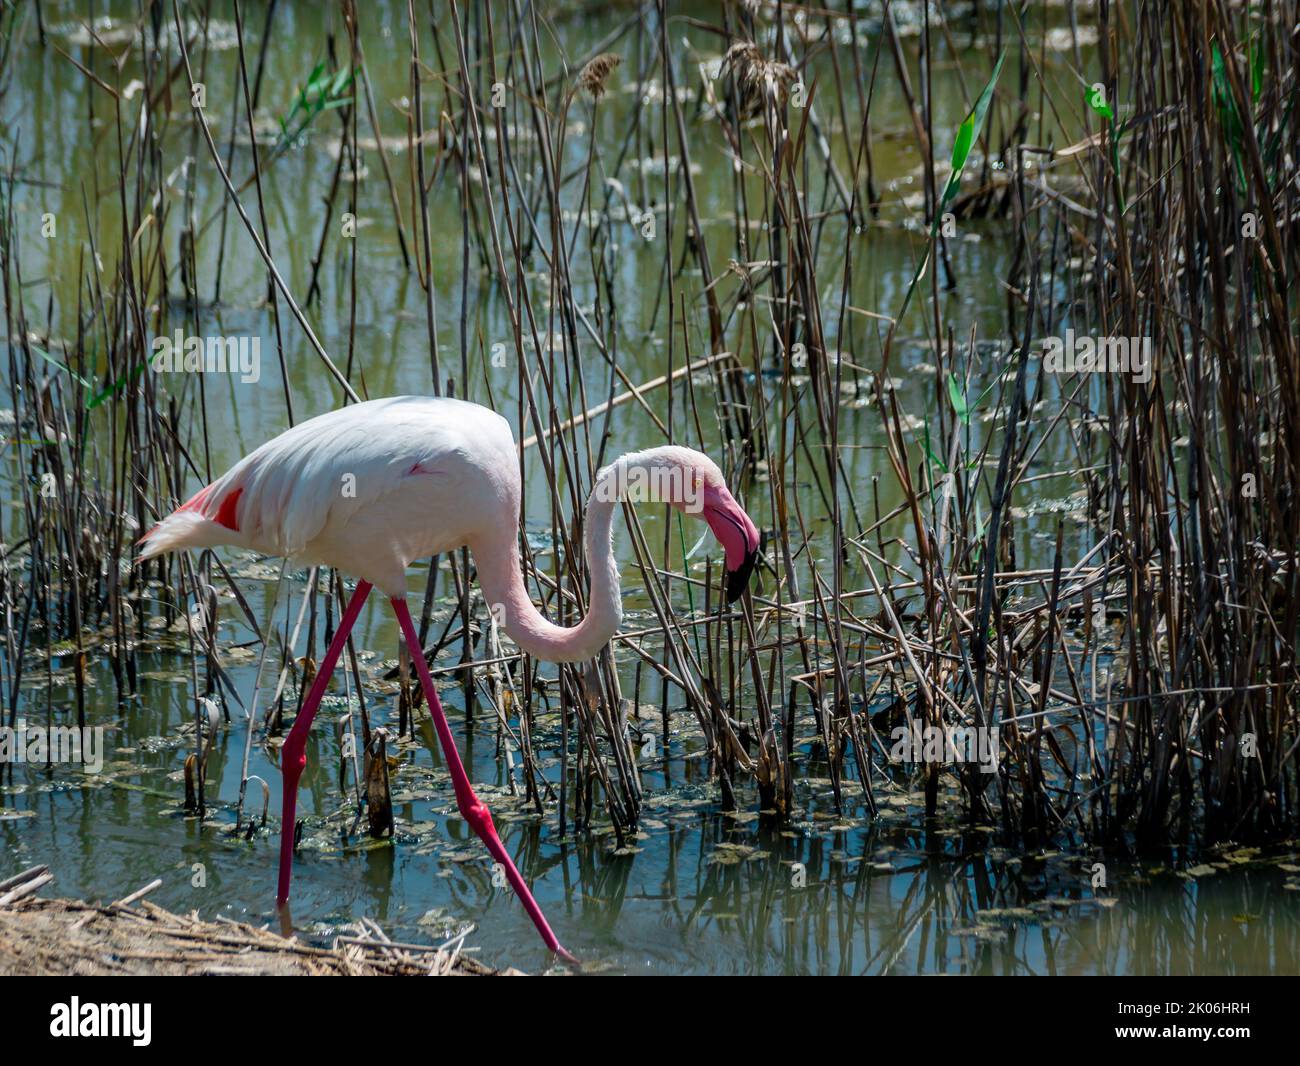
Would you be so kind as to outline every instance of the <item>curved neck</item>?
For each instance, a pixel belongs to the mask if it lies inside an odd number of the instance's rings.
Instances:
[[[517,529],[511,528],[496,543],[480,546],[474,553],[480,586],[498,623],[522,650],[539,659],[555,662],[578,662],[593,659],[615,634],[623,618],[618,570],[614,557],[612,540],[615,503],[593,490],[586,507],[585,548],[590,581],[587,613],[578,625],[566,628],[550,622],[535,608],[524,583],[519,557]]]

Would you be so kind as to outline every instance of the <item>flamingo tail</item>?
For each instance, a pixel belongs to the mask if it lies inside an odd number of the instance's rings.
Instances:
[[[234,542],[240,532],[235,518],[236,508],[243,489],[237,489],[222,500],[216,514],[210,517],[204,513],[212,487],[203,490],[144,534],[136,544],[143,546],[136,562],[142,562],[167,552],[179,549],[213,547]]]
[[[177,549],[210,547],[220,543],[219,533],[228,533],[211,520],[194,511],[178,511],[165,518],[150,530],[137,542],[142,549],[136,560],[140,562]]]

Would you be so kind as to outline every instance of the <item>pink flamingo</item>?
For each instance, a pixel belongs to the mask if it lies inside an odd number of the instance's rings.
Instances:
[[[518,550],[521,485],[518,450],[508,421],[483,406],[455,399],[405,396],[362,402],[303,422],[261,446],[145,534],[141,561],[171,550],[229,545],[339,569],[359,579],[282,751],[283,808],[277,905],[288,902],[293,855],[297,785],[306,764],[306,738],[330,677],[372,586],[388,595],[417,670],[450,773],[460,813],[503,869],[549,949],[570,961],[497,834],[488,809],[473,792],[431,678],[405,598],[405,571],[412,561],[467,546],[473,554],[482,591],[511,639],[526,653],[547,661],[576,662],[593,658],[615,634],[622,618],[619,576],[611,545],[614,510],[620,500],[652,497],[705,520],[725,550],[728,603],[740,597],[756,562],[759,530],[729,492],[718,466],[701,452],[669,445],[626,455],[599,471],[586,511],[586,549],[590,580],[588,611],[579,624],[568,629],[549,622],[534,605],[525,587]]]

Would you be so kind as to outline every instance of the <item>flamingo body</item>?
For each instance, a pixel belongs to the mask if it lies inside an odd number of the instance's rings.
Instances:
[[[312,564],[336,567],[368,581],[392,598],[405,593],[405,569],[414,561],[467,545],[474,546],[502,529],[517,530],[521,486],[517,452],[509,422],[484,406],[451,398],[404,396],[363,402],[304,421],[257,448],[146,534],[142,560],[175,549],[231,545]]]

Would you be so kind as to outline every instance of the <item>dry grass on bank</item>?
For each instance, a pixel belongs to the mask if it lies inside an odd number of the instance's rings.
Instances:
[[[316,947],[282,937],[269,930],[224,918],[213,921],[175,914],[146,900],[104,905],[69,899],[38,898],[31,893],[50,879],[41,866],[19,876],[28,878],[15,889],[0,892],[0,976],[112,975],[217,976],[480,976],[520,974],[517,970],[498,971],[463,953],[460,943],[450,948],[386,943],[377,927],[368,927],[365,937],[336,937],[331,947]]]

